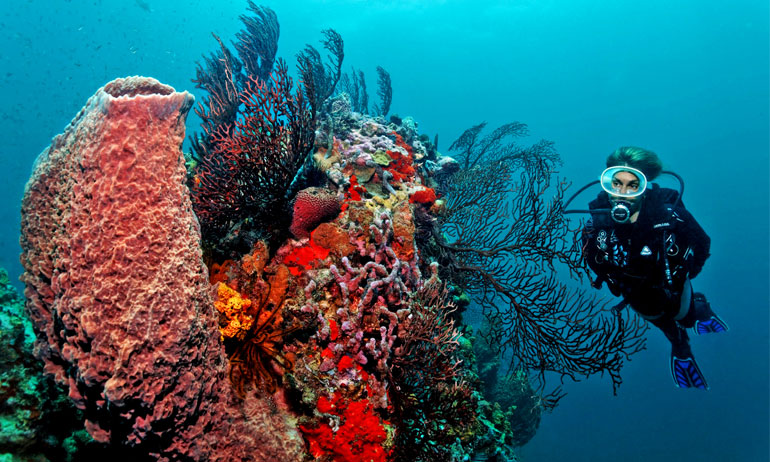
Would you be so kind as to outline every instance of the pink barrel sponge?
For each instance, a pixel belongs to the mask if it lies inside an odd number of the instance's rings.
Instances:
[[[292,222],[290,227],[290,231],[296,238],[300,239],[309,237],[312,230],[322,223],[328,221],[332,220],[338,216],[341,210],[341,204],[336,194],[326,189],[314,187],[301,190],[294,199]]]
[[[200,229],[192,209],[181,148],[186,114],[193,102],[193,97],[147,77],[117,79],[99,90],[67,127],[38,158],[22,199],[22,259],[27,307],[36,335],[35,353],[83,413],[85,428],[96,441],[130,448],[160,461],[178,460],[211,462],[300,460],[304,443],[287,414],[266,401],[253,397],[237,401],[227,381],[227,359],[219,338],[217,313],[214,309],[200,245]]]

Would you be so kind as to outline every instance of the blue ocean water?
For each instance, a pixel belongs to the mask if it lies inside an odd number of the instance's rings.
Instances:
[[[694,284],[731,326],[729,334],[694,338],[692,346],[712,389],[707,392],[675,389],[668,374],[668,345],[660,333],[651,331],[647,349],[626,365],[619,394],[613,398],[608,377],[564,385],[568,394],[553,413],[545,416],[537,436],[520,451],[524,461],[648,461],[653,460],[768,461],[769,274],[769,68],[768,1],[738,0],[728,5],[714,0],[650,1],[548,0],[495,1],[483,0],[404,1],[304,0],[261,2],[277,11],[281,27],[279,54],[291,63],[306,42],[318,46],[322,29],[333,28],[345,39],[345,70],[353,66],[366,72],[373,95],[377,64],[387,69],[393,79],[393,113],[413,116],[431,139],[438,132],[441,152],[467,127],[485,121],[492,127],[514,120],[529,124],[533,138],[553,139],[565,162],[561,174],[579,186],[597,177],[608,154],[620,145],[639,145],[653,150],[686,181],[685,203],[712,238],[712,257]],[[20,199],[34,159],[65,126],[99,86],[119,76],[145,75],[201,96],[191,83],[197,59],[214,49],[213,31],[229,42],[240,27],[238,16],[245,11],[246,1],[108,0],[56,1],[9,1],[0,23],[3,50],[0,54],[0,141],[0,198],[0,263],[15,278],[20,273],[18,239]],[[196,117],[188,118],[188,131],[198,130]]]

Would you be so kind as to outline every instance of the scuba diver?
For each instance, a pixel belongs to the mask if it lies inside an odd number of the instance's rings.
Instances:
[[[710,239],[682,202],[684,183],[676,173],[663,171],[661,161],[655,153],[638,147],[621,147],[607,158],[607,168],[601,175],[599,182],[603,190],[589,205],[589,210],[565,211],[567,213],[588,212],[592,215],[584,227],[582,236],[583,258],[598,278],[591,284],[598,289],[605,282],[613,295],[623,297],[616,309],[628,306],[661,330],[672,345],[670,364],[673,380],[678,387],[708,389],[708,385],[693,356],[686,328],[692,328],[696,334],[701,334],[728,331],[728,325],[714,313],[704,295],[693,291],[691,282],[700,272],[709,255]],[[680,183],[680,191],[660,187],[650,182],[662,173],[676,177]],[[567,204],[578,194],[597,182],[592,182],[571,197]]]

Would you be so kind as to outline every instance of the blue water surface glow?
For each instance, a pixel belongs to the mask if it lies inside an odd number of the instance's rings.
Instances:
[[[538,0],[502,1],[480,0],[406,1],[305,0],[262,2],[276,11],[282,28],[278,54],[292,63],[306,42],[318,46],[322,29],[335,28],[346,41],[345,71],[354,66],[367,74],[371,96],[375,94],[377,64],[389,70],[393,83],[392,113],[414,116],[425,134],[439,134],[439,150],[445,149],[465,128],[486,120],[491,127],[516,120],[529,124],[533,137],[554,140],[565,162],[561,173],[579,186],[597,177],[609,152],[622,145],[638,145],[654,150],[687,181],[685,203],[712,237],[712,257],[695,283],[732,328],[728,334],[694,338],[693,348],[712,389],[707,392],[675,389],[668,371],[668,346],[660,333],[651,331],[647,350],[635,356],[623,371],[624,382],[617,397],[612,396],[609,379],[598,378],[564,387],[569,394],[552,415],[546,415],[535,438],[520,451],[524,461],[768,461],[768,257],[769,168],[768,161],[768,0],[692,0],[668,1]],[[18,0],[6,3],[0,25],[1,148],[0,264],[16,278],[21,270],[18,260],[19,202],[34,159],[65,126],[99,86],[117,77],[142,74],[201,96],[191,83],[197,59],[215,49],[212,30],[229,42],[240,27],[238,15],[245,11],[246,1],[161,0]],[[197,118],[189,117],[188,131],[197,130]]]

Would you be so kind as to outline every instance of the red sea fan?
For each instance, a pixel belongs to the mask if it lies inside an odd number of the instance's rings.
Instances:
[[[201,158],[194,170],[192,189],[194,209],[200,221],[204,236],[227,230],[249,218],[256,224],[269,230],[275,227],[275,217],[283,215],[289,202],[287,191],[313,145],[315,124],[315,101],[305,96],[313,94],[308,88],[312,83],[304,82],[304,89],[295,89],[293,81],[288,75],[286,63],[280,59],[275,70],[266,81],[251,76],[238,96],[243,108],[233,126],[219,127],[212,136],[213,150]]]

